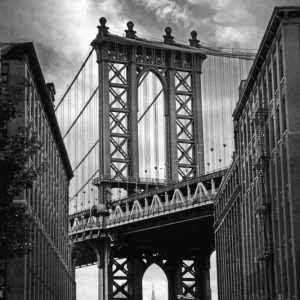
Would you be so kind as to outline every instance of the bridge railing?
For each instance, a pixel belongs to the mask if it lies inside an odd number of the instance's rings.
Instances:
[[[89,218],[83,219],[81,220],[81,224],[70,226],[70,234],[73,234],[79,231],[84,231],[90,229],[97,229],[108,228],[125,224],[127,223],[145,219],[155,217],[162,215],[173,213],[187,209],[193,208],[199,206],[203,206],[208,204],[212,204],[215,196],[218,191],[217,188],[214,193],[210,193],[204,196],[198,196],[191,198],[190,196],[186,196],[181,199],[181,201],[167,201],[162,203],[162,206],[158,207],[148,208],[150,207],[144,207],[139,211],[130,211],[122,216],[114,217],[114,210],[110,210],[110,215],[108,219],[101,219],[101,217],[97,217],[89,216]],[[80,223],[80,220],[76,221]]]
[[[129,195],[115,199],[109,204],[112,206],[116,206],[119,204],[131,202],[135,201],[136,199],[148,197],[155,194],[164,192],[179,188],[202,181],[210,180],[210,179],[224,176],[228,168],[219,168],[203,174],[197,177],[193,177],[180,181],[179,180],[173,181],[169,181],[168,184],[164,184],[149,188],[141,193],[142,192],[133,193]],[[93,201],[87,201],[88,207],[84,206],[82,201],[78,200],[75,204],[74,208],[69,216],[71,217],[75,215],[85,213],[83,214],[88,214],[90,210],[97,202]],[[103,178],[110,178],[110,176],[103,176]],[[155,181],[156,179],[151,178]]]

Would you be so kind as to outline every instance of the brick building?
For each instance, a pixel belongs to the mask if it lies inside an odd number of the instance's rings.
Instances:
[[[240,98],[233,114],[235,131],[235,147],[234,160],[218,193],[215,205],[215,230],[217,257],[219,294],[219,300],[246,299],[300,299],[300,140],[300,7],[275,7],[247,80],[241,83]]]
[[[2,89],[9,85],[20,85],[24,87],[23,101],[20,105],[22,112],[22,117],[16,121],[23,125],[31,123],[43,144],[42,149],[28,163],[38,166],[45,159],[47,163],[47,170],[36,180],[32,189],[24,191],[20,198],[26,202],[34,216],[34,222],[32,226],[33,242],[33,251],[24,257],[8,261],[7,268],[7,284],[10,289],[6,296],[8,300],[13,299],[44,300],[51,299],[56,300],[75,299],[75,289],[74,270],[71,258],[71,250],[68,238],[68,192],[69,182],[73,175],[71,167],[55,115],[53,103],[54,99],[55,89],[53,84],[46,84],[39,63],[34,47],[32,43],[24,43],[20,44],[0,44],[2,60],[1,67],[1,75]],[[12,131],[14,127],[8,127],[8,135]]]

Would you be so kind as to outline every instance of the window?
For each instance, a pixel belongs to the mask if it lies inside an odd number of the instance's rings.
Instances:
[[[38,126],[37,126],[38,128],[39,138],[41,138],[42,132],[42,126],[41,121],[42,123],[41,114],[41,107],[39,103],[38,108]]]
[[[277,170],[276,168],[277,174],[277,181],[278,181],[277,183],[279,194],[282,190],[282,174],[281,161],[281,157],[279,151],[276,156]]]
[[[26,74],[27,78],[26,91],[26,101],[27,109],[29,109],[30,105],[30,96],[31,90],[30,75],[27,69],[27,76]]]
[[[279,50],[279,76],[280,82],[284,76],[283,63],[283,52],[282,45]]]
[[[247,146],[247,132],[246,123],[246,119],[243,120],[244,124],[243,128],[244,132],[244,144],[246,148]]]
[[[270,126],[271,130],[271,139],[270,146],[272,150],[275,146],[275,139],[274,124],[274,118],[272,115],[271,120]]]
[[[248,114],[247,119],[247,128],[248,142],[249,144],[251,142],[251,138],[250,127],[250,118]]]
[[[276,91],[278,87],[277,74],[277,59],[278,58],[274,57],[273,62],[273,76],[274,86],[274,90]]]
[[[31,114],[31,118],[34,118],[34,104],[35,106],[34,99],[34,91],[32,87],[31,89],[31,93],[30,97],[31,99],[30,104]]]
[[[258,97],[259,105],[263,107],[267,106],[266,105],[265,100],[264,102],[262,90],[263,89],[259,88],[258,93]]]
[[[279,141],[281,136],[280,123],[279,110],[279,106],[277,106],[276,110],[275,114],[276,112],[276,124],[277,128],[276,126],[277,130],[276,134],[277,136],[277,141]]]
[[[265,78],[264,77],[263,84],[263,95],[264,101],[266,104],[267,98],[267,83]]]
[[[244,148],[244,142],[243,131],[241,127],[240,132],[240,136],[241,150],[241,154],[243,154]]]
[[[34,96],[35,100],[35,113],[34,124],[36,128],[37,131],[38,127],[38,98],[36,92],[35,94],[35,98]]]
[[[1,89],[2,91],[6,91],[7,90],[8,82],[9,66],[9,64],[7,63],[2,63],[1,66],[1,72],[0,76],[1,84]]]
[[[270,150],[270,140],[269,142],[270,137],[270,133],[269,126],[267,126],[266,129],[266,137],[265,135],[266,141],[266,150],[268,154]]]
[[[268,69],[268,87],[269,97],[269,101],[271,101],[273,97],[272,82],[272,72],[270,66]]]
[[[254,122],[252,119],[251,124],[251,135],[253,138],[253,136],[255,132]]]
[[[287,130],[287,126],[286,113],[286,103],[284,95],[282,98],[281,108],[282,112],[282,127],[283,133]]]

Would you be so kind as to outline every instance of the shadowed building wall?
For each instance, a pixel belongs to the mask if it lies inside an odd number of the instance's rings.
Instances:
[[[64,146],[53,108],[55,89],[53,84],[46,84],[42,73],[34,47],[32,43],[24,43],[22,44],[0,44],[2,52],[2,66],[1,70],[2,90],[11,85],[24,87],[20,104],[22,115],[17,121],[20,126],[32,125],[32,129],[36,132],[43,145],[42,149],[30,159],[29,164],[37,167],[45,160],[47,164],[47,168],[34,183],[33,188],[25,191],[21,194],[18,200],[26,204],[34,217],[32,228],[33,249],[30,254],[7,262],[7,284],[9,288],[6,299],[51,300],[75,299],[75,291],[74,270],[71,259],[71,250],[68,238],[68,190],[69,182],[73,175],[66,150]],[[16,126],[8,126],[8,135],[13,134]],[[16,82],[16,78],[21,78],[20,82]]]
[[[247,80],[241,86],[240,99],[233,114],[235,130],[235,158],[219,192],[215,204],[215,231],[217,254],[219,293],[219,299],[299,299],[300,273],[300,205],[299,199],[300,157],[299,153],[300,143],[300,70],[300,50],[299,43],[300,7],[276,7],[273,13]]]

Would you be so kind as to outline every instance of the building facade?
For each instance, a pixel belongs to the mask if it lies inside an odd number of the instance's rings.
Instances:
[[[9,300],[14,299],[42,300],[75,299],[75,287],[74,270],[71,258],[71,249],[68,237],[68,192],[69,182],[73,175],[71,167],[54,112],[54,99],[55,89],[53,84],[46,84],[43,76],[35,50],[32,43],[25,43],[21,44],[0,44],[2,52],[1,74],[2,90],[10,85],[24,87],[23,96],[24,101],[20,105],[23,116],[17,120],[18,125],[25,126],[31,124],[32,128],[37,134],[43,145],[42,149],[28,162],[36,167],[43,162],[47,163],[46,171],[42,173],[34,183],[33,188],[25,191],[20,197],[28,206],[34,217],[32,228],[33,249],[30,254],[7,262],[6,286],[10,287],[5,299]],[[16,128],[12,126],[7,128],[9,135]]]
[[[299,183],[300,175],[300,44],[300,7],[275,7],[247,80],[240,87],[240,98],[233,114],[235,131],[235,151],[234,160],[218,193],[215,205],[215,231],[217,255],[219,299],[273,299],[300,299],[300,187]]]

